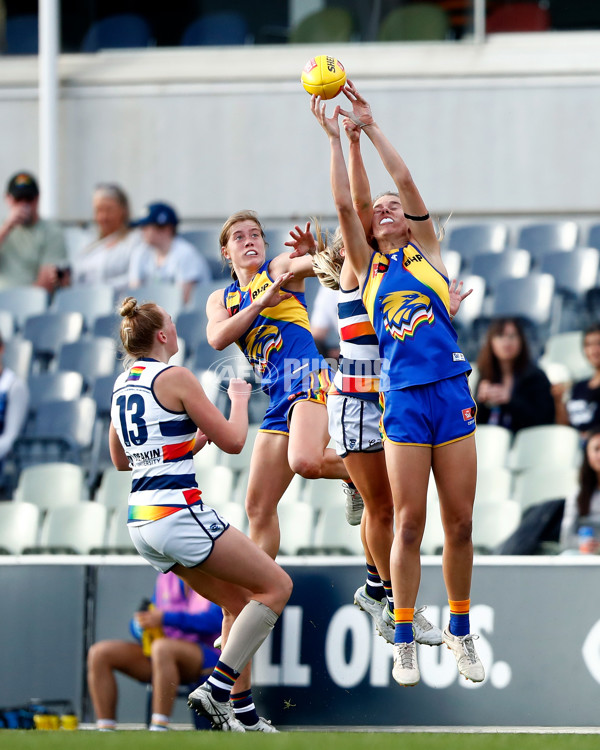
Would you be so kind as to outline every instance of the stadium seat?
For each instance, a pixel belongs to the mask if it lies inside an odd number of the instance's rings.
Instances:
[[[88,492],[84,481],[85,477],[82,467],[71,463],[57,462],[26,467],[21,473],[13,497],[14,502],[32,503],[42,510],[46,510],[63,505],[72,505],[88,498]]]
[[[302,501],[310,505],[319,514],[328,508],[334,508],[339,514],[340,523],[345,523],[344,514],[345,501],[346,497],[343,488],[343,484],[341,480],[336,480],[320,478],[304,482],[304,489],[302,495]]]
[[[37,505],[27,502],[1,502],[0,507],[0,554],[7,554],[16,555],[21,554],[24,549],[36,545],[39,531],[40,510]]]
[[[442,258],[447,271],[447,275],[450,280],[455,279],[459,279],[461,270],[462,258],[459,252],[455,250],[445,250],[442,254]]]
[[[250,43],[252,39],[245,16],[238,11],[226,11],[206,13],[189,24],[184,31],[179,46],[190,46],[209,45],[213,46],[232,45],[241,45]]]
[[[50,309],[57,312],[80,312],[83,316],[86,330],[91,331],[97,318],[101,316],[110,315],[114,308],[113,300],[114,294],[113,288],[106,284],[94,284],[63,288],[56,290]]]
[[[250,425],[248,431],[246,442],[242,450],[239,454],[229,454],[222,451],[221,460],[221,465],[228,467],[236,471],[240,471],[250,466],[250,460],[255,442],[258,432],[258,425]]]
[[[506,278],[523,278],[529,273],[531,262],[529,252],[523,249],[507,249],[498,253],[484,253],[476,255],[472,258],[470,269],[472,273],[483,278],[485,282],[487,295],[493,294],[497,283]]]
[[[12,338],[15,332],[15,323],[13,313],[7,310],[0,310],[0,335],[5,343]]]
[[[235,501],[230,501],[218,506],[218,512],[220,516],[234,527],[243,533],[247,533],[248,523],[248,519],[244,507]]]
[[[528,321],[536,327],[549,326],[551,317],[555,285],[554,278],[548,274],[532,274],[523,278],[510,278],[501,280],[497,286],[492,305],[492,317],[518,317]]]
[[[109,515],[107,526],[106,540],[101,544],[95,546],[90,551],[96,554],[138,554],[129,534],[127,523],[128,515],[128,505],[127,501],[116,508]]]
[[[523,512],[532,505],[552,500],[567,498],[577,491],[579,485],[577,468],[571,466],[563,468],[546,467],[540,468],[534,468],[521,472],[515,479],[513,495],[512,499],[518,503]]]
[[[499,425],[490,425],[484,424],[478,426],[475,435],[477,455],[478,470],[486,469],[503,468],[507,466],[509,453],[512,441],[512,433],[506,428]]]
[[[184,305],[181,286],[174,282],[148,282],[134,289],[130,289],[117,295],[119,300],[131,295],[137,299],[140,304],[147,302],[153,302],[160,306],[174,319],[178,316]]]
[[[278,513],[281,537],[279,553],[283,555],[296,555],[300,549],[310,548],[312,544],[315,521],[315,512],[312,506],[304,502],[290,502],[281,500],[278,507]],[[346,523],[342,516],[341,523]]]
[[[493,502],[512,499],[512,486],[513,478],[509,469],[503,466],[497,466],[485,468],[480,467],[478,454],[477,486],[476,487],[475,504]]]
[[[576,248],[570,252],[553,252],[545,254],[542,258],[540,266],[543,273],[548,273],[555,278],[555,289],[559,292],[579,298],[583,297],[586,291],[596,286],[599,268],[600,251],[594,247]]]
[[[304,17],[289,33],[288,41],[292,44],[311,44],[323,42],[347,42],[351,40],[354,26],[352,15],[346,9],[337,7],[330,7],[319,10]]]
[[[591,225],[588,229],[587,240],[587,246],[594,247],[600,250],[600,223],[596,223]]]
[[[176,326],[178,337],[180,337],[186,342],[187,357],[193,356],[199,344],[206,343],[206,325],[207,321],[205,312],[198,309],[193,309],[180,312],[176,319]]]
[[[576,247],[579,233],[577,222],[569,220],[558,220],[536,223],[529,223],[522,226],[517,234],[516,247],[525,249],[529,251],[534,261],[538,261],[545,253],[557,251],[571,251]]]
[[[110,314],[100,316],[95,319],[92,330],[93,335],[97,337],[105,337],[112,338],[116,341],[119,341],[119,331],[122,318],[121,316],[115,313],[108,313]]]
[[[444,541],[444,530],[442,525],[439,506],[439,502],[437,498],[437,493],[434,488],[431,492],[427,502],[427,512],[425,528],[421,544],[421,553],[427,555],[439,555],[443,549]],[[430,480],[430,489],[433,484]]]
[[[97,378],[104,376],[114,376],[116,360],[116,348],[114,340],[110,338],[90,337],[82,337],[77,341],[63,344],[58,352],[57,364],[58,370],[67,370],[80,373],[84,379],[85,388],[89,390]]]
[[[582,331],[571,331],[553,335],[548,338],[540,362],[540,366],[550,363],[558,363],[567,367],[570,375],[569,380],[576,381],[583,380],[592,376],[595,371],[583,352],[583,343],[584,335]]]
[[[92,549],[102,546],[105,540],[107,512],[105,507],[96,503],[88,501],[81,502],[52,508],[47,513],[41,529],[39,545],[25,549],[23,554],[44,554],[48,553],[79,554],[89,554]]]
[[[474,256],[484,253],[500,253],[506,248],[508,236],[506,224],[495,222],[467,224],[449,230],[447,235],[443,242],[443,247],[455,250],[460,253],[464,263],[470,263]]]
[[[48,368],[50,364],[55,358],[63,344],[76,341],[80,338],[83,327],[83,317],[81,313],[75,312],[55,312],[47,311],[42,314],[29,317],[25,322],[23,337],[31,341],[33,346],[33,366],[42,371]]]
[[[20,331],[23,329],[25,322],[29,317],[41,314],[48,308],[48,293],[40,287],[32,286],[15,286],[0,290],[0,310],[7,310],[12,313],[16,328]]]
[[[509,455],[508,466],[515,472],[544,467],[553,468],[561,467],[566,468],[578,467],[580,458],[580,437],[578,431],[573,427],[562,425],[545,425],[523,428],[517,432]]]
[[[30,396],[29,405],[29,416],[30,428],[25,430],[25,434],[30,433],[38,409],[41,403],[52,401],[68,401],[77,399],[82,395],[83,385],[83,376],[77,372],[67,370],[58,372],[47,372],[30,375],[28,382]]]
[[[465,354],[468,358],[476,357],[479,347],[473,340],[473,351],[469,351],[469,339],[474,337],[474,326],[477,320],[482,316],[484,303],[486,292],[485,280],[480,276],[470,274],[463,277],[463,290],[473,289],[473,292],[461,304],[460,308],[453,321],[454,326],[458,333],[461,343],[466,349]]]
[[[4,53],[8,55],[38,55],[38,40],[39,36],[38,23],[38,16],[36,12],[31,14],[15,15],[9,15],[5,21],[5,42]]]
[[[19,336],[16,336],[5,342],[5,348],[3,360],[3,364],[14,371],[20,377],[24,380],[28,379],[31,370],[31,366],[33,355],[33,346],[32,342]]]
[[[360,535],[360,528],[351,526],[345,521],[343,508],[333,506],[324,508],[319,514],[315,528],[313,544],[308,548],[314,554],[344,554],[364,556]],[[298,550],[298,555],[309,550],[303,548]],[[334,483],[334,480],[322,480]]]
[[[102,49],[115,49],[147,47],[152,45],[153,41],[151,29],[146,19],[137,14],[129,13],[122,13],[109,16],[94,22],[87,31],[81,45],[81,52],[88,53],[97,52]]]
[[[486,23],[486,33],[527,32],[548,31],[551,27],[550,11],[536,2],[510,2],[495,8],[488,17]]]
[[[420,2],[392,9],[381,23],[377,35],[377,41],[382,42],[407,41],[434,41],[446,39],[449,31],[449,20],[445,11],[439,6],[432,3]]]
[[[110,466],[103,471],[95,497],[95,501],[103,505],[111,512],[128,505],[128,499],[131,489],[131,472],[118,470],[115,466]]]
[[[491,553],[515,531],[519,524],[521,517],[521,509],[518,503],[513,500],[503,500],[494,502],[475,504],[473,511],[473,527],[472,534],[474,550],[480,553]]]
[[[221,511],[226,504],[232,501],[234,493],[235,479],[235,472],[230,466],[216,465],[209,467],[202,467],[197,470],[197,480],[199,488],[202,493],[202,500],[208,506],[216,510]]]

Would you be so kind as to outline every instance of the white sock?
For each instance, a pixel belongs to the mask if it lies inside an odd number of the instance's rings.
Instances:
[[[150,731],[166,731],[168,728],[169,720],[169,716],[157,713],[152,713],[151,720]]]
[[[98,719],[96,723],[96,728],[100,731],[112,731],[116,730],[116,721],[113,719]]]

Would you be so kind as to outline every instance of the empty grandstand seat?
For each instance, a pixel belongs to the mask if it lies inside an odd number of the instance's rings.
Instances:
[[[107,337],[115,339],[115,341],[119,340],[119,334],[120,324],[122,320],[121,316],[115,313],[108,313],[110,314],[100,316],[95,319],[92,330],[93,335],[97,337]]]
[[[4,53],[10,55],[38,55],[38,40],[39,36],[38,21],[38,13],[32,13],[34,14],[10,15],[6,18],[5,25],[5,44]]]
[[[101,316],[110,315],[114,307],[113,301],[114,293],[113,288],[106,284],[94,284],[63,288],[59,288],[55,293],[50,309],[59,312],[79,312],[83,315],[85,326],[88,331],[92,330],[96,319]]]
[[[555,285],[554,278],[549,274],[532,274],[523,278],[510,278],[500,281],[497,286],[492,305],[492,317],[519,317],[531,322],[536,326],[545,326],[549,324],[551,315]]]
[[[119,299],[130,295],[136,298],[140,304],[147,302],[153,302],[160,306],[175,320],[178,315],[184,306],[182,290],[180,285],[174,282],[157,281],[145,283],[134,289],[130,289],[117,295]]]
[[[495,466],[484,468],[479,465],[479,454],[478,456],[477,484],[476,488],[475,503],[503,501],[503,500],[512,499],[512,483],[513,479],[512,474],[509,469],[503,466]]]
[[[63,344],[58,353],[57,364],[58,370],[67,370],[80,373],[83,377],[86,389],[90,388],[98,377],[105,376],[112,376],[115,370],[116,358],[116,349],[115,342],[112,338],[102,337],[83,337],[77,341]]]
[[[540,268],[543,273],[548,273],[554,277],[556,290],[574,297],[582,298],[588,290],[597,285],[600,257],[600,251],[593,247],[580,247],[566,253],[561,251],[547,253],[541,259]]]
[[[29,405],[29,416],[28,420],[31,424],[26,429],[26,433],[31,432],[36,413],[41,403],[49,401],[67,401],[79,398],[82,394],[83,386],[83,377],[79,372],[66,371],[48,372],[30,375],[28,382],[30,396]]]
[[[0,554],[20,554],[25,548],[33,546],[37,543],[40,519],[40,509],[37,505],[27,502],[1,502],[0,507]]]
[[[0,310],[7,310],[12,313],[15,324],[18,330],[22,329],[27,318],[43,313],[48,308],[48,293],[40,287],[23,285],[25,286],[15,286],[0,290]]]
[[[127,524],[128,514],[128,503],[126,502],[113,510],[109,517],[107,523],[107,530],[105,541],[92,548],[91,552],[98,554],[137,554],[137,551],[130,537]]]
[[[102,49],[135,48],[151,46],[153,42],[152,33],[149,25],[145,18],[137,14],[129,13],[122,13],[108,16],[92,23],[85,35],[81,45],[81,52],[92,53]]]
[[[332,506],[324,508],[319,514],[315,528],[313,544],[308,549],[302,548],[298,550],[299,554],[309,551],[315,554],[344,554],[364,556],[359,527],[350,526],[345,520],[343,507]],[[323,480],[331,482],[335,484],[334,480]]]
[[[500,280],[507,278],[523,278],[529,273],[531,262],[531,257],[528,251],[523,249],[507,249],[498,253],[484,253],[473,256],[471,263],[471,272],[483,278],[485,282],[487,294],[491,294]]]
[[[587,245],[593,247],[600,250],[600,223],[596,223],[591,225],[588,229],[587,241]]]
[[[47,311],[43,314],[31,316],[26,320],[23,334],[24,338],[30,340],[33,346],[33,364],[42,370],[47,369],[49,365],[58,354],[60,347],[66,343],[77,341],[81,335],[83,327],[83,317],[81,313],[75,312],[57,312]]]
[[[478,470],[485,469],[502,468],[507,466],[510,449],[512,441],[512,433],[506,428],[499,425],[493,425],[483,424],[478,426],[475,434],[475,438],[477,450],[477,458]]]
[[[577,246],[579,230],[577,223],[571,220],[556,220],[543,222],[524,224],[517,233],[516,247],[523,248],[529,251],[533,260],[538,260],[546,253],[556,251],[571,251]]]
[[[312,544],[315,520],[315,511],[310,504],[303,502],[286,502],[279,503],[278,513],[281,538],[280,539],[280,554],[287,555],[296,555],[302,549],[310,548]]]
[[[555,334],[550,336],[546,342],[543,355],[540,361],[540,367],[548,363],[557,363],[565,366],[568,370],[570,380],[577,381],[591,378],[595,371],[583,352],[584,333],[580,330]]]
[[[19,336],[20,337],[14,337],[5,342],[5,348],[3,360],[4,365],[12,370],[20,377],[24,380],[28,379],[30,373],[33,354],[33,346],[32,342]]]
[[[486,29],[487,33],[546,31],[551,28],[550,11],[536,2],[510,2],[492,10],[486,21]]]
[[[193,21],[186,27],[181,38],[180,46],[189,46],[210,45],[214,46],[229,45],[243,45],[252,41],[245,15],[236,11],[225,10],[220,12],[212,12],[206,13]]]
[[[551,500],[565,499],[574,493],[579,487],[578,476],[579,472],[577,468],[572,466],[555,468],[546,466],[542,468],[533,468],[522,472],[515,478],[513,498],[519,505],[522,511],[533,505]]]
[[[89,494],[85,482],[85,475],[82,467],[73,463],[55,462],[25,467],[21,473],[13,495],[13,501],[18,502],[31,503],[44,510],[61,505],[67,505],[76,503],[87,498]]]
[[[521,508],[516,501],[508,499],[503,501],[475,504],[473,511],[472,539],[475,552],[491,553],[515,531],[521,519]]]
[[[508,231],[505,224],[497,222],[481,223],[467,224],[450,229],[444,242],[444,247],[450,248],[459,252],[465,263],[470,262],[473,257],[482,253],[499,253],[507,247]]]
[[[198,344],[207,342],[206,333],[206,313],[199,309],[194,309],[181,312],[176,319],[177,336],[182,338],[186,344],[188,357],[195,352]]]
[[[58,553],[69,554],[88,554],[95,548],[102,546],[105,541],[107,512],[105,507],[89,500],[76,503],[55,507],[48,511],[42,525],[39,545],[32,548],[26,548],[23,553],[34,554]]]
[[[235,476],[234,469],[228,466],[218,465],[198,468],[198,464],[194,464],[197,468],[197,480],[199,488],[202,493],[202,500],[208,506],[217,510],[221,510],[224,506],[232,500],[234,494]]]
[[[296,26],[290,30],[288,41],[293,44],[307,44],[323,42],[346,42],[351,40],[354,25],[352,15],[346,9],[337,7],[328,7],[314,12],[301,19]]]
[[[535,468],[570,468],[578,466],[580,458],[580,439],[579,432],[573,427],[562,425],[546,425],[523,428],[517,432],[509,455],[508,465],[515,473]]]
[[[3,341],[5,342],[11,339],[15,332],[15,324],[14,317],[11,311],[7,310],[0,310],[0,335]]]
[[[442,259],[447,271],[447,275],[450,280],[455,279],[459,279],[460,272],[462,264],[462,257],[457,251],[448,249],[443,252]]]
[[[395,8],[389,12],[381,22],[376,39],[380,42],[405,41],[434,41],[447,39],[449,29],[449,19],[444,9],[434,3],[418,2]]]
[[[444,544],[444,531],[441,518],[437,493],[434,491],[432,497],[428,498],[427,502],[425,527],[421,544],[421,553],[427,555],[434,555],[441,554]],[[430,480],[430,488],[433,484]]]

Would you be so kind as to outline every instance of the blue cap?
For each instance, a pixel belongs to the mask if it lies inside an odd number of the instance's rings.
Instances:
[[[136,226],[145,226],[149,225],[164,226],[170,225],[175,227],[179,222],[177,214],[171,206],[165,203],[158,202],[149,204],[147,215],[133,224]]]

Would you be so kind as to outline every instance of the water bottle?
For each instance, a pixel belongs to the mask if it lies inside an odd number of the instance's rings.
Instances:
[[[583,526],[579,528],[578,537],[580,554],[594,554],[596,551],[597,545],[594,528],[590,526]]]

